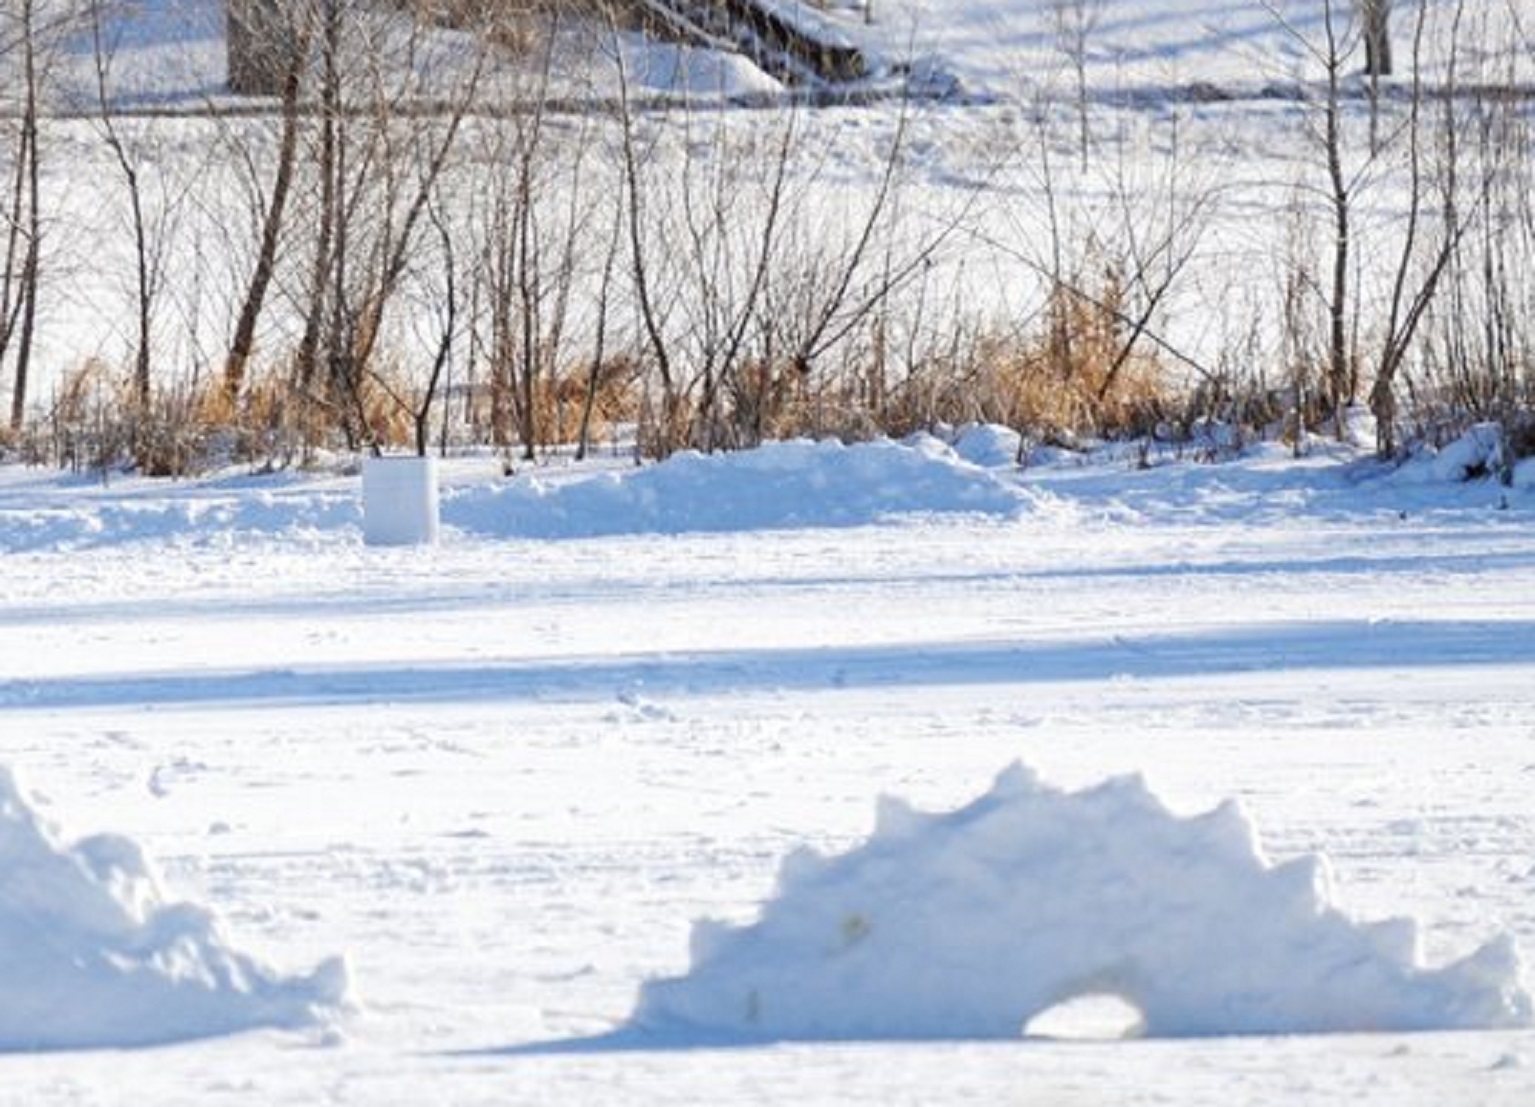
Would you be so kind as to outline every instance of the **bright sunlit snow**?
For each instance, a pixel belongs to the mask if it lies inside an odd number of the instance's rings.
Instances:
[[[609,472],[576,481],[552,482],[535,473],[526,480],[503,486],[483,486],[454,495],[444,508],[447,521],[470,532],[500,536],[557,537],[850,526],[874,523],[892,516],[929,513],[1017,514],[1028,500],[1019,490],[982,468],[962,461],[948,446],[929,436],[920,436],[908,446],[886,441],[845,446],[837,441],[768,443],[756,450],[707,457],[691,451],[676,455],[659,465]]]
[[[1517,1026],[1530,983],[1511,958],[1535,947],[1535,542],[1527,467],[1512,486],[1464,477],[1475,440],[1391,469],[1330,443],[1256,446],[1209,464],[1199,450],[1023,451],[1010,431],[974,426],[937,438],[848,446],[807,442],[637,466],[627,454],[531,466],[508,479],[490,456],[441,461],[443,531],[436,547],[379,548],[364,544],[360,474],[226,472],[179,483],[0,468],[0,712],[5,756],[81,839],[105,833],[125,874],[130,840],[156,863],[162,902],[198,904],[263,964],[303,968],[346,956],[350,1003],[316,1039],[261,1002],[203,1018],[161,995],[136,1039],[98,1026],[95,1042],[216,1034],[255,1022],[279,1027],[141,1052],[8,1055],[6,1091],[25,1103],[307,1104],[325,1089],[340,1104],[651,1102],[710,1104],[980,1099],[1022,1082],[1046,1099],[1132,1100],[1147,1088],[1185,1105],[1460,1102],[1516,1107],[1534,1095],[1535,1031]],[[1038,1036],[1001,1050],[966,1035],[1022,1036],[1025,1021],[1078,992],[1116,992],[1155,1034],[1216,1034],[1083,1052]],[[762,1036],[886,1037],[861,1043],[712,1051],[751,1002],[737,958],[754,949],[778,967],[828,969],[786,995],[773,978],[754,978]],[[83,1044],[91,1015],[125,1010],[117,999],[62,1004],[56,1044]],[[334,998],[332,977],[286,979],[250,973],[304,1010]],[[80,852],[34,836],[22,871],[89,868]],[[689,975],[689,921],[703,917],[731,928]],[[814,923],[791,965],[754,935]],[[871,840],[868,815],[883,794],[935,815],[886,814]],[[1018,760],[1038,775],[976,800],[989,779]],[[200,946],[213,976],[242,960],[220,943]],[[56,932],[70,964],[85,932],[72,913]],[[831,860],[789,867],[773,896],[781,860],[806,848]],[[1266,1036],[1261,1030],[1375,1029],[1375,1034]],[[1403,928],[1350,920],[1415,919],[1421,957]],[[676,1019],[727,1026],[683,1034]]]
[[[1217,425],[1182,443],[1077,452],[982,425],[868,445],[801,442],[637,466],[625,439],[578,465],[556,453],[505,477],[499,456],[443,459],[439,544],[393,549],[366,545],[360,474],[328,458],[314,472],[229,469],[182,481],[0,466],[0,766],[0,956],[0,1099],[35,1107],[171,1107],[663,1104],[667,1106],[1170,1103],[1186,1107],[1525,1107],[1535,1100],[1535,1032],[1527,1024],[1535,930],[1535,458],[1492,480],[1503,444],[1481,429],[1387,467],[1348,442],[1252,443]],[[1120,210],[1138,236],[1186,199],[1212,206],[1190,278],[1166,304],[1169,339],[1210,366],[1272,326],[1290,251],[1327,226],[1301,219],[1326,175],[1304,82],[1317,80],[1320,0],[832,0],[823,14],[881,65],[870,99],[823,110],[638,115],[657,180],[724,149],[764,144],[790,118],[806,149],[789,194],[814,198],[803,241],[837,243],[900,146],[900,204],[923,228],[969,214],[922,282],[922,332],[987,318],[1026,330],[1040,311],[1033,271],[1051,247],[1042,196],[1088,230]],[[103,136],[100,98],[149,114],[119,118],[155,231],[156,386],[175,389],[218,369],[267,190],[277,113],[224,98],[223,6],[213,0],[136,0],[110,9],[98,58],[88,25],[73,23],[53,56],[41,175],[44,287],[30,397],[41,422],[81,365],[126,372],[133,345],[132,221],[121,167]],[[634,98],[756,102],[783,87],[741,56],[568,27],[549,99]],[[1487,25],[1463,78],[1528,85],[1535,59],[1520,2],[1394,6],[1400,48],[1422,10],[1430,78],[1450,18]],[[581,139],[583,198],[562,173],[543,192],[571,210],[621,188],[612,120],[579,109],[550,115],[550,130]],[[1076,996],[1117,998],[1157,1038],[1080,1049],[1041,1029]],[[1362,264],[1399,250],[1405,197],[1353,152]],[[420,289],[392,320],[390,356],[416,375],[440,305]],[[262,354],[280,370],[308,267],[290,252]],[[423,96],[453,85],[457,39],[435,33],[408,62]],[[1045,132],[1075,110],[1107,158],[1077,173],[1075,142]],[[472,160],[486,155],[495,112],[467,122]],[[1366,90],[1352,44],[1343,91],[1360,113]],[[907,75],[929,100],[879,99]],[[718,920],[689,954],[691,920]],[[506,78],[528,97],[536,64]],[[454,187],[482,200],[478,167]]]
[[[319,1023],[337,1012],[345,997],[346,973],[340,960],[325,961],[308,977],[282,977],[228,946],[211,914],[195,904],[167,902],[158,881],[134,841],[118,836],[99,834],[66,845],[37,813],[9,771],[0,767],[0,1051],[131,1047],[225,1034],[266,1026],[298,1028]]]
[[[855,852],[828,858],[803,850],[784,862],[778,891],[755,924],[739,929],[705,921],[695,925],[689,974],[646,984],[632,1021],[636,1028],[656,1034],[808,1039],[1010,1038],[1058,1004],[1093,995],[1116,996],[1138,1012],[1147,1035],[1282,1034],[1371,1030],[1490,1029],[1531,1025],[1532,1011],[1510,939],[1500,938],[1455,964],[1432,971],[1419,965],[1416,926],[1406,919],[1360,926],[1331,904],[1325,859],[1306,856],[1272,867],[1259,851],[1251,824],[1234,805],[1225,804],[1199,818],[1177,819],[1136,778],[1122,778],[1073,795],[1046,787],[1019,765],[1000,776],[991,791],[953,814],[925,814],[887,797],[873,837]]]

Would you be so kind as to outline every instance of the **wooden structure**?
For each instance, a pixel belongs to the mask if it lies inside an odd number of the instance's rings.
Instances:
[[[849,84],[868,76],[869,66],[861,50],[823,17],[807,7],[781,0],[626,0],[637,24],[657,37],[744,54],[763,70],[789,85],[814,88]],[[295,65],[303,63],[294,53],[302,48],[293,15],[296,0],[226,0],[228,86],[232,94],[254,96],[279,96]]]

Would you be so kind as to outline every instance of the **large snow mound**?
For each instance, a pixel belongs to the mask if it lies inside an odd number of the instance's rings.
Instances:
[[[281,977],[226,945],[210,912],[188,903],[166,903],[158,882],[135,843],[119,836],[99,835],[66,846],[31,807],[10,771],[0,766],[0,1050],[136,1047],[225,1034],[260,1027],[297,1028],[325,1021],[344,1001],[347,974],[340,960],[326,960],[309,976]]]
[[[1407,919],[1358,924],[1329,904],[1328,866],[1317,856],[1271,866],[1259,851],[1252,826],[1234,802],[1192,818],[1175,817],[1135,778],[1117,779],[1075,794],[1053,790],[1019,765],[1002,773],[989,793],[953,813],[920,813],[895,800],[882,800],[876,831],[864,846],[833,858],[802,851],[785,861],[777,895],[748,926],[696,923],[689,974],[644,985],[629,1029],[673,1037],[778,1039],[1015,1038],[1034,1017],[1072,999],[1108,994],[1137,1009],[1149,1036],[1170,1036],[1524,1027],[1532,1023],[1532,1000],[1521,984],[1512,940],[1499,936],[1465,959],[1435,970],[1420,965],[1415,924]]]
[[[906,445],[885,440],[848,446],[834,440],[773,442],[742,452],[709,455],[686,451],[654,465],[623,471],[606,471],[574,481],[554,481],[535,475],[506,484],[461,490],[444,496],[443,521],[466,532],[499,536],[538,537],[589,537],[603,535],[742,531],[796,527],[843,527],[874,523],[893,516],[944,513],[1016,514],[1027,502],[1027,493],[961,458],[937,439],[924,437]]]

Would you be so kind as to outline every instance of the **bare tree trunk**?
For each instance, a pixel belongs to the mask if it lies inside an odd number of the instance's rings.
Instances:
[[[1090,164],[1091,139],[1087,74],[1088,48],[1102,15],[1101,0],[1052,0],[1052,10],[1057,49],[1064,55],[1071,67],[1075,84],[1074,101],[1077,117],[1079,154],[1083,170]]]
[[[1441,150],[1442,209],[1438,240],[1421,277],[1409,290],[1408,281],[1423,217],[1425,174],[1421,162],[1420,112],[1424,97],[1420,79],[1423,40],[1427,21],[1426,3],[1421,0],[1413,46],[1413,90],[1408,128],[1410,204],[1402,249],[1394,281],[1382,351],[1377,365],[1370,401],[1377,428],[1377,452],[1388,457],[1397,450],[1395,381],[1419,328],[1472,222],[1468,214],[1459,211],[1459,142],[1456,114],[1456,50],[1463,5],[1457,5],[1451,36],[1451,56],[1443,105],[1444,123]],[[1487,195],[1483,188],[1477,199]]]
[[[427,383],[413,413],[417,456],[426,456],[428,446],[430,412],[440,385],[451,360],[453,343],[458,324],[459,300],[456,279],[456,264],[451,233],[447,221],[435,203],[429,213],[432,224],[438,235],[443,257],[444,286],[442,300],[442,327]]]
[[[340,69],[341,27],[341,0],[320,0],[322,21],[320,127],[317,173],[320,184],[317,219],[316,243],[312,262],[305,314],[305,323],[295,361],[295,376],[302,403],[309,406],[319,402],[319,356],[336,229],[339,222],[338,150],[341,119]]]
[[[677,393],[669,344],[661,325],[660,310],[655,297],[647,261],[648,253],[644,238],[643,188],[640,181],[639,166],[640,157],[635,132],[634,108],[630,100],[627,69],[620,52],[618,66],[622,147],[622,168],[627,201],[630,274],[640,319],[658,372],[662,391],[660,425],[656,441],[656,453],[664,458],[677,448],[676,428],[681,412],[681,398]]]
[[[157,283],[143,201],[143,196],[138,167],[117,129],[113,116],[108,84],[110,62],[103,36],[103,14],[98,1],[91,8],[93,59],[96,73],[98,106],[103,136],[121,172],[129,200],[135,253],[135,300],[137,323],[132,394],[138,417],[142,420],[150,409],[152,352],[151,323]]]
[[[1333,259],[1330,290],[1327,299],[1328,322],[1328,372],[1329,402],[1335,422],[1335,434],[1343,436],[1343,410],[1354,399],[1354,377],[1348,341],[1347,322],[1351,241],[1351,194],[1342,163],[1342,142],[1341,71],[1343,60],[1335,26],[1333,4],[1328,0],[1324,7],[1326,50],[1323,56],[1327,77],[1326,100],[1324,106],[1323,138],[1333,219]]]
[[[1365,73],[1373,77],[1391,76],[1394,68],[1389,27],[1392,0],[1359,0],[1362,23],[1362,34],[1366,52]]]
[[[593,351],[588,373],[577,440],[576,459],[583,460],[589,452],[591,425],[604,366],[606,349],[610,293],[615,262],[620,249],[622,236],[622,197],[615,202],[613,226],[605,256],[597,297],[597,314]]]
[[[17,291],[19,316],[11,416],[11,428],[18,431],[24,422],[29,375],[35,327],[40,261],[40,235],[38,121],[39,82],[34,0],[23,0],[21,16],[23,26],[24,100],[18,156],[14,224],[25,239]]]
[[[257,259],[243,299],[224,367],[223,390],[231,411],[238,402],[254,347],[256,327],[276,268],[277,252],[296,166],[299,128],[299,100],[311,33],[305,17],[305,27],[297,32],[299,46],[293,51],[282,79],[282,111],[278,158],[270,198],[263,216]]]

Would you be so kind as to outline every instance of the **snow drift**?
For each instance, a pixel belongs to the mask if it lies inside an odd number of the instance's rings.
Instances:
[[[308,977],[283,978],[227,947],[210,912],[190,904],[167,904],[155,877],[137,846],[125,838],[100,834],[65,846],[29,805],[10,771],[0,766],[0,1050],[132,1047],[225,1034],[257,1027],[298,1027],[318,1022],[343,1002],[347,976],[340,960],[326,960]]]
[[[502,485],[462,490],[444,500],[444,522],[476,534],[541,538],[697,532],[732,532],[793,527],[841,527],[869,524],[897,515],[955,513],[1012,515],[1026,506],[1027,494],[992,473],[963,460],[939,440],[924,435],[906,444],[883,440],[847,446],[835,440],[771,442],[750,450],[709,456],[686,450],[658,464],[557,483],[534,476]]]
[[[440,498],[441,523],[466,535],[496,538],[562,539],[632,535],[739,532],[796,527],[852,527],[900,517],[958,513],[1013,517],[1033,503],[1033,496],[1007,477],[970,463],[935,438],[921,435],[903,444],[886,440],[850,445],[800,440],[765,444],[756,449],[707,456],[688,450],[659,463],[619,469],[581,468],[536,469],[507,480],[468,480],[447,468]],[[292,474],[265,478],[226,474],[191,482],[117,481],[110,496],[100,485],[15,470],[0,473],[0,554],[108,547],[139,541],[219,542],[233,535],[283,537],[311,542],[317,535],[364,527],[360,482],[310,481]]]
[[[1436,970],[1419,964],[1416,927],[1410,920],[1357,924],[1329,904],[1328,869],[1319,856],[1272,866],[1261,855],[1251,825],[1233,802],[1188,820],[1170,814],[1137,778],[1123,778],[1071,795],[1043,786],[1028,770],[1014,765],[981,798],[951,814],[920,814],[896,800],[882,800],[876,832],[864,846],[832,859],[803,851],[785,860],[778,893],[751,926],[696,923],[689,974],[644,985],[629,1029],[660,1035],[784,1039],[1011,1038],[1037,1015],[1078,997],[1113,995],[1137,1009],[1150,1036],[1518,1027],[1532,1023],[1532,999],[1522,987],[1512,940],[1500,936],[1465,959]]]

